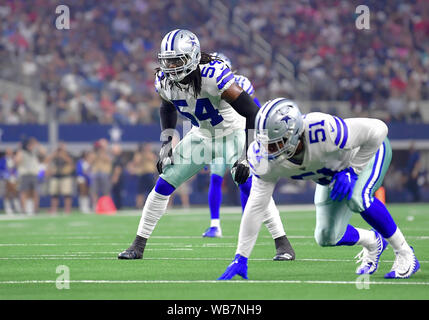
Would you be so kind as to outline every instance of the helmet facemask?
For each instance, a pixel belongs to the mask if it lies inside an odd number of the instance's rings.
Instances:
[[[278,139],[268,140],[268,136],[261,134],[257,134],[256,139],[261,148],[264,150],[268,160],[272,160],[277,158],[280,156],[284,155],[285,158],[288,159],[294,156],[297,148],[299,140],[299,136],[294,136],[290,137],[292,134],[288,134]]]
[[[168,79],[173,81],[178,82],[182,81],[186,76],[196,69],[196,66],[192,62],[188,54],[181,54],[177,55],[174,53],[169,55],[165,54],[161,55],[160,53],[158,56],[159,61],[161,70],[165,75]]]

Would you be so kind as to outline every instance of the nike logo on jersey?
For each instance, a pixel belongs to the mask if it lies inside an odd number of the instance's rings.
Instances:
[[[331,132],[334,132],[335,131],[333,126],[331,125],[333,124],[330,124],[331,128]]]

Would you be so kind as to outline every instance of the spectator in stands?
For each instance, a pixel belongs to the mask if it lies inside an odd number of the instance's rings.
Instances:
[[[12,102],[7,93],[5,93],[1,95],[0,102],[0,121],[3,123],[14,124],[19,123],[19,119],[18,117],[13,115],[11,111],[12,109]]]
[[[20,120],[24,123],[35,123],[37,122],[37,118],[35,114],[28,104],[22,93],[19,93],[15,98],[15,99],[12,106],[12,113],[13,113],[18,116]]]
[[[79,159],[76,164],[76,170],[78,193],[78,198],[79,208],[81,212],[87,214],[91,213],[91,207],[90,190],[92,178],[91,173],[91,167],[94,160],[94,153],[91,151],[84,151]]]
[[[130,115],[132,114],[133,110],[132,106],[129,102],[129,98],[125,95],[121,95],[119,99],[117,100],[115,104],[115,108],[116,112],[114,114],[114,119],[117,123],[121,125],[125,125],[130,124]]]
[[[82,122],[87,123],[97,123],[98,121],[98,107],[97,102],[93,93],[87,93],[80,101],[80,117]]]
[[[113,144],[111,149],[113,158],[112,168],[111,183],[112,187],[111,189],[112,199],[117,209],[120,210],[122,207],[122,200],[123,182],[124,175],[123,175],[125,164],[125,160],[122,156],[122,150],[120,144]]]
[[[113,123],[113,116],[115,112],[115,105],[112,100],[111,97],[110,93],[108,91],[104,90],[101,95],[100,106],[102,113],[103,117],[101,121],[103,123]]]
[[[139,146],[135,152],[131,161],[129,162],[128,167],[129,172],[137,177],[137,184],[136,207],[139,209],[143,208],[144,202],[147,195],[152,189],[156,176],[157,172],[156,165],[157,157],[152,150],[152,145],[148,143]]]
[[[17,172],[14,157],[14,151],[8,147],[5,151],[4,157],[0,158],[0,181],[2,185],[2,189],[4,190],[3,199],[3,203],[6,214],[10,214],[19,213],[22,211],[21,206],[19,200],[19,196],[17,188]]]
[[[125,123],[144,123],[157,121],[156,117],[130,102],[130,96],[140,101],[148,101],[153,91],[153,69],[162,34],[173,27],[186,27],[196,32],[209,52],[222,49],[246,76],[252,79],[261,101],[283,95],[294,98],[296,78],[281,77],[279,70],[251,49],[254,45],[245,40],[248,35],[243,32],[239,37],[222,23],[199,0],[186,3],[186,11],[181,0],[144,1],[130,0],[126,4],[116,0],[103,7],[94,0],[72,4],[74,34],[57,34],[55,28],[42,28],[42,22],[50,19],[50,11],[45,8],[52,2],[41,0],[37,7],[24,0],[0,2],[0,14],[2,28],[0,56],[11,62],[11,68],[1,68],[0,72],[17,81],[37,77],[50,105],[76,105],[75,97],[81,95],[79,105],[80,114],[70,110],[70,114],[60,120],[66,122],[80,121],[94,123],[112,123],[114,113],[118,121]],[[252,38],[259,36],[271,45],[274,52],[268,54],[274,57],[280,54],[289,60],[288,68],[295,76],[309,80],[309,96],[318,100],[345,100],[350,102],[357,116],[372,111],[373,105],[385,112],[389,107],[394,109],[403,102],[394,99],[387,105],[390,84],[404,88],[410,108],[399,121],[418,121],[418,101],[429,98],[429,80],[427,58],[428,1],[377,1],[371,4],[375,14],[371,19],[371,31],[357,30],[355,26],[355,8],[351,1],[296,1],[284,5],[278,0],[236,0],[223,3],[230,9],[230,16],[243,21],[253,32]],[[1,120],[10,123],[24,123],[34,119],[22,119],[13,111]],[[17,25],[15,16],[29,17]],[[68,94],[66,100],[59,92],[65,89]],[[24,62],[12,67],[13,61]],[[166,21],[161,29],[158,21]],[[108,103],[104,93],[111,95]],[[108,113],[99,112],[105,108],[109,109]],[[18,52],[22,59],[16,59]],[[29,106],[34,102],[26,101]],[[133,117],[127,120],[127,114]],[[369,66],[372,71],[365,70]]]
[[[415,148],[415,143],[413,142],[410,146],[408,153],[408,158],[405,172],[407,177],[406,188],[411,192],[413,202],[419,202],[421,199],[420,188],[418,180],[419,176],[422,166],[422,164],[420,156],[420,152]]]
[[[91,189],[93,204],[95,207],[99,198],[103,196],[110,196],[111,190],[111,183],[110,179],[112,170],[112,160],[108,150],[108,143],[106,139],[99,139],[94,145],[94,154],[95,154],[93,163],[91,167],[91,173],[93,178],[92,183],[92,191]]]
[[[47,154],[45,150],[34,137],[30,137],[22,142],[22,148],[18,150],[15,158],[17,169],[21,206],[28,215],[31,215],[38,212],[39,206],[38,178],[40,165],[39,156]]]
[[[47,171],[46,173],[49,178],[49,192],[51,199],[51,203],[50,214],[56,214],[59,206],[60,197],[63,197],[64,203],[64,212],[68,214],[71,212],[74,183],[74,177],[75,169],[74,160],[67,151],[65,143],[61,142],[53,153],[46,158]]]

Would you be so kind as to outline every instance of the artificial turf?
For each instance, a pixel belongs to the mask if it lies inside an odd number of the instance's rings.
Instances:
[[[201,233],[209,226],[208,208],[196,208],[188,210],[170,210],[162,217],[147,244],[143,260],[117,260],[117,254],[128,247],[134,238],[141,213],[137,211],[121,211],[112,216],[78,213],[54,216],[40,214],[33,217],[0,215],[0,299],[20,300],[25,299],[86,299],[199,300],[235,300],[366,299],[406,299],[417,300],[429,298],[429,275],[426,270],[429,260],[429,205],[394,205],[388,206],[395,220],[414,249],[422,269],[409,279],[389,280],[382,278],[392,267],[394,255],[390,247],[383,253],[378,271],[369,277],[360,279],[354,272],[356,267],[354,256],[360,251],[360,247],[319,247],[313,238],[315,215],[312,209],[282,208],[281,215],[288,236],[296,252],[296,260],[284,262],[271,261],[275,253],[274,242],[263,225],[255,248],[249,260],[248,274],[249,280],[245,281],[238,277],[231,281],[216,281],[234,257],[241,214],[223,207],[221,215],[223,238],[202,238]],[[370,227],[357,215],[352,218],[351,223],[364,228]],[[65,266],[69,272],[69,282],[63,281],[67,275],[60,266]]]

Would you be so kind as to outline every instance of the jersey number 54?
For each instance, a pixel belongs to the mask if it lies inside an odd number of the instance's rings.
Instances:
[[[210,119],[210,125],[215,126],[224,120],[223,119],[218,110],[214,108],[214,107],[208,98],[200,98],[202,99],[197,99],[195,109],[194,115],[188,112],[181,110],[181,108],[188,107],[186,100],[172,100],[172,102],[175,106],[178,111],[184,116],[190,120],[193,125],[199,127],[199,123],[196,119],[202,121]]]

